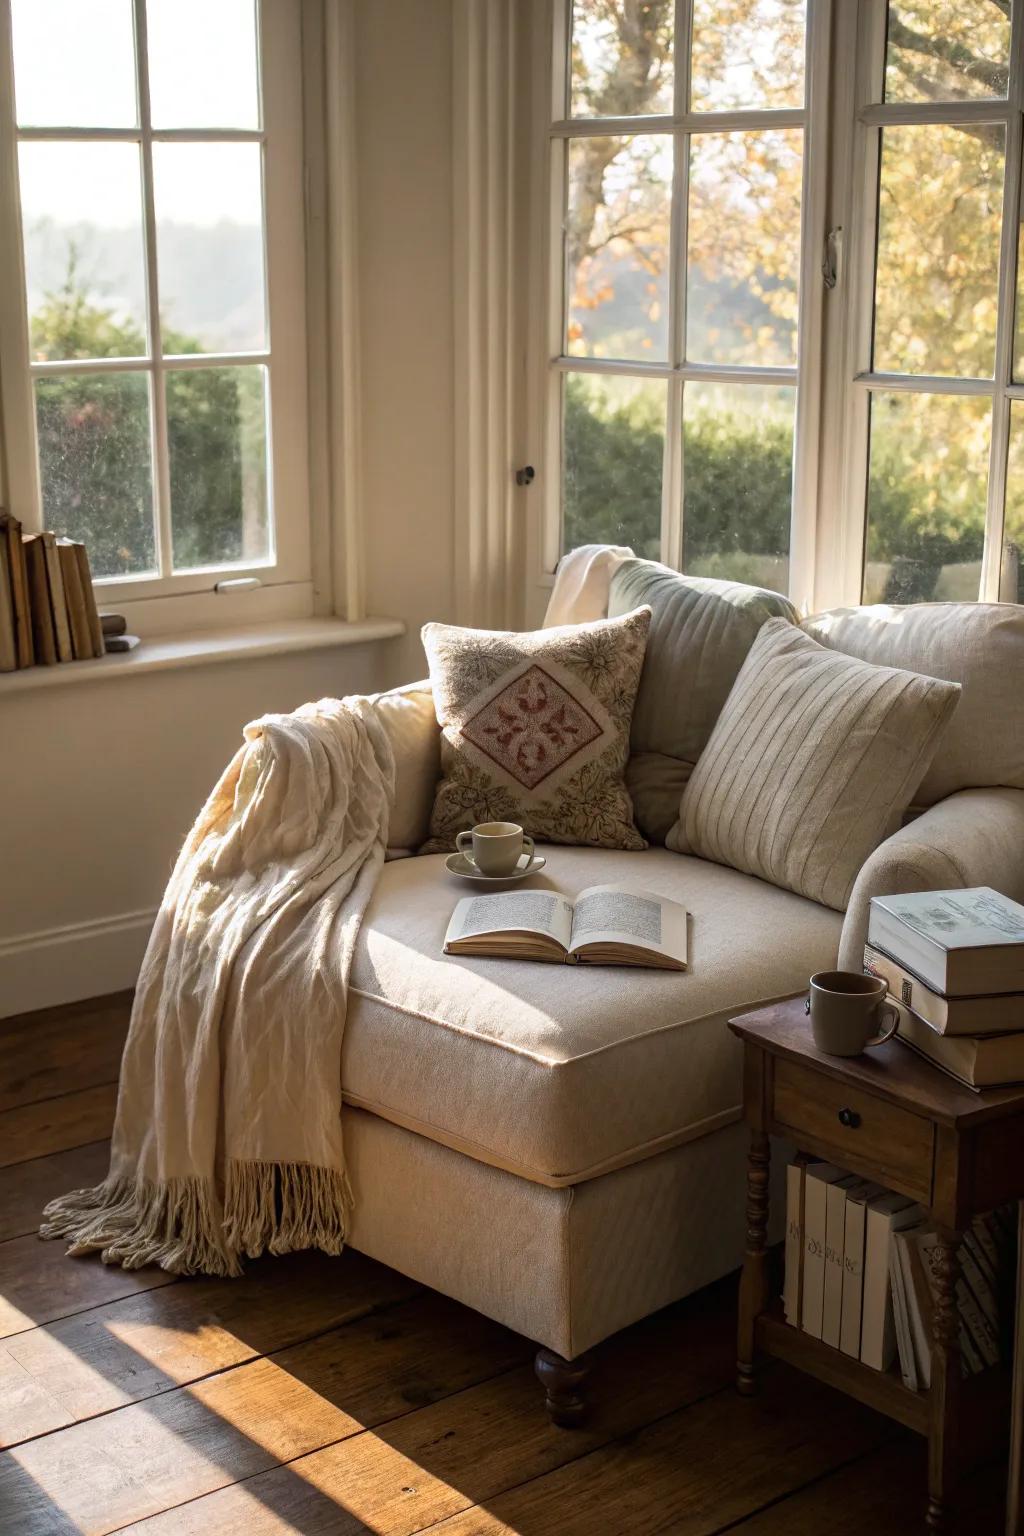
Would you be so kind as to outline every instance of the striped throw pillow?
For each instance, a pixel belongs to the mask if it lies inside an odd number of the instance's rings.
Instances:
[[[667,837],[668,848],[725,864],[842,911],[863,861],[896,827],[926,771],[959,698],[960,685],[894,668],[875,666],[829,650],[785,620],[773,619],[762,625],[682,796],[678,819]]]

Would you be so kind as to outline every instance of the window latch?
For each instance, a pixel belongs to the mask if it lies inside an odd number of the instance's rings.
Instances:
[[[826,288],[831,291],[837,286],[839,263],[841,253],[842,227],[837,225],[826,233],[823,246],[822,267],[822,275]]]

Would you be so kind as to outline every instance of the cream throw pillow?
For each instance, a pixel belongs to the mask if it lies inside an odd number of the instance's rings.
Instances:
[[[720,862],[842,911],[863,861],[897,826],[928,766],[960,696],[959,685],[892,668],[875,666],[827,649],[785,620],[772,619],[760,629],[681,798],[679,816],[666,841],[669,848]]]
[[[631,802],[623,781],[632,718],[652,611],[647,606],[621,617],[527,633],[482,631],[431,623],[422,630],[438,721],[442,729],[441,756],[442,779],[436,794],[426,852],[451,850],[459,831],[488,820],[515,820],[538,841],[639,850],[648,846],[634,825]]]

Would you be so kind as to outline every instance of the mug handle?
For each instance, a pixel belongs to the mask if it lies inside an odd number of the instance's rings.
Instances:
[[[533,863],[535,855],[535,845],[532,837],[524,833],[522,841],[524,851],[528,851],[529,856],[527,868]]]
[[[891,1038],[896,1033],[900,1019],[899,1011],[895,1005],[889,1002],[882,1002],[882,1009],[888,1009],[891,1015],[891,1022],[888,1028],[883,1027],[879,1034],[865,1042],[865,1048],[881,1045]]]
[[[457,834],[456,841],[456,849],[471,863],[475,863],[472,857],[472,832],[469,830],[463,830]]]

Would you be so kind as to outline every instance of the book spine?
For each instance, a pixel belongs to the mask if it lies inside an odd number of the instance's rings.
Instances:
[[[45,558],[41,535],[28,535],[24,541],[30,601],[30,610],[34,651],[37,661],[46,665],[56,664],[58,657],[47,580]]]
[[[965,1280],[960,1278],[956,1286],[956,1301],[965,1325],[979,1353],[987,1366],[994,1366],[999,1360],[999,1348],[998,1339],[988,1320],[982,1312]]]
[[[825,1257],[821,1339],[838,1349],[841,1334],[845,1214],[848,1186],[855,1181],[849,1178],[828,1186],[826,1190],[826,1212]]]
[[[54,631],[58,661],[67,662],[73,659],[71,632],[58,547],[55,536],[48,531],[40,535],[44,551],[46,577]]]
[[[842,1352],[853,1358],[860,1358],[865,1236],[866,1202],[862,1199],[848,1200],[845,1206],[842,1295],[839,1346]]]
[[[787,1197],[787,1217],[785,1247],[785,1266],[783,1300],[785,1321],[794,1326],[799,1326],[804,1218],[803,1207],[806,1162],[798,1158],[788,1165],[786,1175]]]
[[[12,586],[10,579],[8,546],[4,538],[0,543],[0,672],[10,672],[17,669],[17,650]]]
[[[805,1180],[804,1208],[805,1214],[803,1288],[801,1311],[801,1327],[812,1336],[820,1339],[822,1332],[824,1296],[826,1222],[826,1184],[809,1173]]]
[[[898,1234],[893,1233],[890,1237],[889,1254],[889,1281],[894,1325],[901,1376],[905,1386],[916,1393],[918,1386],[915,1356],[910,1331],[909,1314],[902,1267]]]
[[[6,529],[13,600],[14,604],[16,639],[19,668],[34,665],[35,657],[32,633],[30,604],[25,551],[22,538],[22,524],[16,519],[8,517],[6,521]]]
[[[883,978],[893,998],[914,1012],[939,1033],[945,1033],[950,1017],[950,1006],[948,1000],[928,987],[896,961],[869,943],[864,947],[863,968],[865,972]]]
[[[61,543],[58,548],[72,640],[74,660],[93,658],[92,641],[88,625],[85,598],[82,590],[78,564],[74,545]]]
[[[79,569],[79,575],[85,601],[87,622],[91,640],[93,657],[102,657],[105,653],[105,643],[97,606],[88,552],[84,543],[79,543],[74,546]]]

